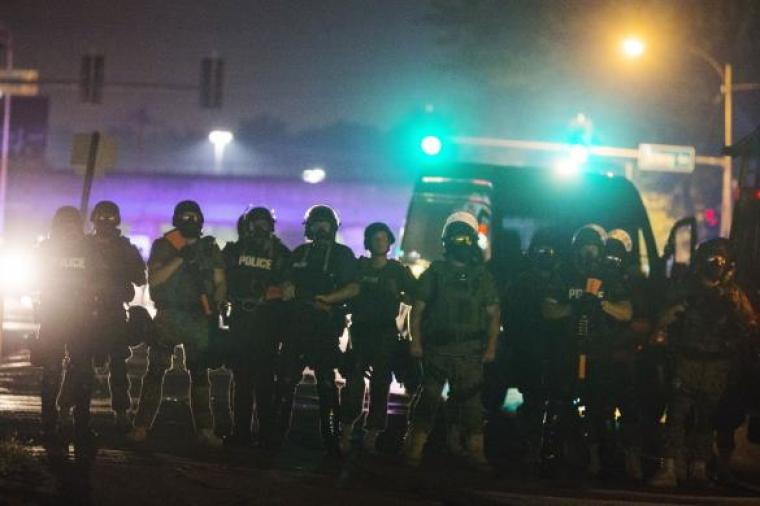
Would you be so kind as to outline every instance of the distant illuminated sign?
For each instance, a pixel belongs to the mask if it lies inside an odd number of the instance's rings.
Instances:
[[[662,144],[639,144],[638,165],[639,170],[646,171],[672,172],[679,173],[692,173],[695,167],[696,152],[694,146],[660,145]]]

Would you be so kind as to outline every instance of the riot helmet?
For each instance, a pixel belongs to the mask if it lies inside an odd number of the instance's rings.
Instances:
[[[314,205],[307,210],[305,214],[303,223],[305,228],[304,234],[307,239],[312,240],[334,240],[335,236],[340,225],[340,221],[336,212],[330,207],[326,205]]]
[[[571,244],[572,253],[576,267],[586,272],[598,265],[601,260],[604,253],[607,237],[607,233],[601,226],[594,224],[587,224],[580,228],[574,233]]]
[[[183,237],[188,238],[196,238],[200,237],[204,222],[204,216],[198,203],[191,200],[186,200],[178,203],[175,207],[172,220],[173,226],[179,230]]]
[[[699,245],[695,254],[695,268],[698,278],[707,286],[716,286],[724,284],[732,279],[735,271],[735,263],[731,246],[729,240],[724,238],[716,238],[704,242]]]
[[[58,209],[54,215],[51,226],[51,238],[66,240],[71,240],[79,238],[83,235],[83,221],[80,213],[74,206],[63,206]]]
[[[543,228],[536,231],[531,238],[528,250],[528,258],[531,264],[539,271],[543,273],[551,272],[557,264],[559,255],[558,250],[559,241],[557,231],[551,228]]]
[[[463,263],[476,263],[484,258],[478,244],[478,222],[473,214],[463,211],[458,211],[449,216],[446,221],[442,231],[442,241],[445,257]]]
[[[120,209],[117,204],[111,201],[104,200],[97,203],[93,209],[90,216],[90,220],[94,227],[96,234],[101,235],[118,235],[118,228],[121,223]]]
[[[241,239],[266,239],[270,237],[274,231],[276,220],[274,212],[264,207],[252,207],[241,216],[238,222],[238,234]]]
[[[627,269],[630,263],[630,256],[632,252],[632,242],[629,234],[624,229],[615,229],[609,232],[605,247],[603,261],[606,267],[616,270],[623,270]]]
[[[379,233],[383,233],[387,236],[385,241],[381,240],[384,251],[376,252],[382,255],[387,254],[391,247],[395,242],[395,237],[390,228],[387,224],[380,222],[374,222],[367,226],[364,231],[364,248],[374,254],[376,253],[373,249],[373,237]]]

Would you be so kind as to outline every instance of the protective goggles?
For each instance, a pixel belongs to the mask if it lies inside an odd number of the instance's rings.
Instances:
[[[725,257],[718,255],[714,255],[706,258],[705,261],[706,264],[715,267],[723,268],[727,265],[727,261]]]
[[[472,246],[474,243],[474,238],[470,235],[457,235],[450,238],[450,242],[457,245]]]
[[[186,212],[179,216],[179,220],[183,222],[192,222],[199,223],[200,221],[200,215],[199,217],[196,213],[190,212]]]

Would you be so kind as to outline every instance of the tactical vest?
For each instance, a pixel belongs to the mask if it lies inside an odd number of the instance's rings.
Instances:
[[[323,246],[318,246],[312,243],[296,248],[294,255],[295,259],[292,265],[292,275],[296,290],[296,299],[312,299],[315,295],[329,293],[337,289],[337,282],[335,272],[335,264],[337,249],[341,246],[334,243]]]
[[[198,259],[193,264],[183,263],[180,267],[170,278],[160,285],[151,287],[151,297],[159,308],[173,308],[201,312],[203,308],[201,302],[201,294],[213,294],[213,277],[212,250],[215,240],[210,236],[203,236],[193,247],[198,248]],[[178,250],[174,250],[178,255]]]
[[[358,260],[360,292],[350,303],[353,324],[360,324],[375,327],[396,327],[395,320],[399,312],[401,299],[399,282],[397,271],[404,268],[394,260],[390,260],[382,269],[374,269],[371,263],[371,259],[363,257]]]
[[[61,317],[66,314],[77,313],[86,308],[88,304],[92,278],[91,267],[91,257],[84,239],[73,242],[61,242],[49,240],[42,244],[40,248],[43,277],[41,281],[40,307],[43,317],[55,315]]]
[[[94,288],[98,298],[106,304],[120,304],[131,301],[134,296],[134,290],[130,276],[136,267],[128,264],[132,259],[130,254],[133,247],[127,238],[121,236],[104,239],[91,235],[86,239],[92,251],[93,263],[92,268],[93,272]]]
[[[225,251],[227,266],[229,292],[231,299],[244,299],[263,300],[269,287],[277,282],[276,278],[282,269],[282,258],[278,256],[273,239],[263,247],[257,247],[239,242],[230,245]]]
[[[484,265],[457,267],[447,262],[436,261],[431,264],[428,275],[433,276],[433,290],[432,297],[426,301],[423,324],[423,331],[434,344],[444,344],[452,342],[483,339],[487,328],[487,317],[481,288],[486,272]]]
[[[735,351],[738,329],[731,320],[729,301],[717,295],[709,295],[704,292],[690,298],[686,310],[682,316],[681,327],[681,334],[677,341],[677,347],[684,353],[702,357],[712,357],[716,358],[727,357]]]

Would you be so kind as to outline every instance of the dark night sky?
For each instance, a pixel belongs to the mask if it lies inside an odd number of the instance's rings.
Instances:
[[[7,20],[16,38],[18,67],[38,67],[44,77],[76,77],[81,55],[90,48],[106,53],[107,80],[133,80],[196,83],[200,58],[216,51],[225,58],[228,71],[224,109],[219,116],[192,108],[198,97],[194,94],[109,92],[102,110],[117,115],[148,102],[159,117],[168,121],[212,121],[234,124],[238,118],[264,113],[282,117],[295,128],[330,123],[342,118],[384,126],[409,109],[437,98],[440,76],[435,72],[438,49],[429,27],[417,22],[425,3],[400,0],[380,1],[272,2],[243,0],[211,2],[180,0],[157,1],[5,0],[0,19]],[[57,107],[79,108],[75,99]]]
[[[544,81],[539,88],[528,79],[521,89],[498,92],[482,75],[452,69],[449,50],[432,24],[421,21],[431,12],[426,0],[285,1],[119,0],[3,0],[0,4],[0,19],[9,25],[17,41],[16,66],[39,68],[43,77],[77,77],[81,55],[91,48],[106,53],[106,81],[152,81],[197,84],[200,58],[216,51],[225,58],[228,72],[224,107],[220,112],[199,109],[195,92],[137,92],[108,88],[102,106],[80,104],[75,89],[48,88],[44,92],[51,97],[51,144],[66,146],[71,132],[93,128],[128,129],[141,108],[151,117],[148,131],[203,132],[214,126],[236,127],[243,121],[263,113],[281,119],[294,131],[348,120],[387,129],[414,110],[429,104],[458,119],[459,132],[527,139],[557,139],[575,113],[583,111],[593,118],[604,143],[633,146],[640,142],[695,144],[704,151],[718,149],[722,128],[720,108],[708,100],[718,82],[696,62],[634,77],[634,71],[578,56],[578,74],[572,79],[552,76],[551,67],[543,70]],[[704,104],[703,124],[685,128],[678,112],[698,98]],[[737,97],[737,135],[747,131],[758,119],[744,111],[752,96]],[[689,89],[668,80],[667,74],[687,72],[706,85]],[[586,49],[602,46],[611,41],[589,38]],[[678,86],[682,93],[657,94],[662,87]],[[669,129],[655,128],[668,120],[673,123]],[[583,27],[585,12],[579,11],[578,20]],[[525,43],[533,44],[529,28]],[[602,17],[602,24],[614,26]]]

